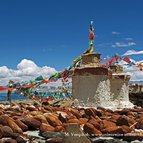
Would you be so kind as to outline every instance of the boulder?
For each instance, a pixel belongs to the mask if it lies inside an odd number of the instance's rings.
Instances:
[[[92,108],[88,108],[86,109],[85,110],[85,115],[86,113],[89,117],[90,116],[96,117],[96,109]]]
[[[0,138],[2,138],[3,134],[3,132],[0,126]]]
[[[79,124],[79,120],[77,119],[70,119],[69,118],[68,123],[75,123]]]
[[[3,137],[11,137],[13,134],[13,130],[8,126],[4,126],[2,127],[1,128],[1,129],[3,133]]]
[[[58,118],[58,117],[50,113],[45,113],[44,115],[49,123],[51,125],[55,127],[61,125],[62,125],[62,123]]]
[[[136,129],[143,129],[143,120],[139,120],[135,126]]]
[[[0,124],[8,126],[16,133],[23,133],[22,129],[16,124],[12,118],[6,115],[1,115],[0,118]]]
[[[16,143],[18,142],[14,139],[7,139],[3,142],[6,143]]]
[[[30,140],[26,137],[21,135],[16,138],[17,143],[28,143],[29,141]]]
[[[70,108],[69,111],[78,118],[81,118],[81,116],[80,112],[76,109]]]
[[[37,120],[30,116],[27,116],[20,121],[24,122],[24,124],[26,124],[29,128],[33,127],[31,128],[37,129],[41,126],[41,122]]]
[[[37,111],[38,109],[34,106],[32,105],[30,105],[26,107],[26,110],[33,111]]]
[[[55,128],[52,126],[48,124],[42,123],[40,127],[40,132],[55,131]]]
[[[123,134],[123,131],[122,128],[118,126],[114,126],[112,127],[112,126],[108,127],[102,130],[102,132],[103,134],[113,134],[113,136],[117,136]],[[112,136],[112,135],[111,136]]]
[[[129,141],[133,141],[137,140],[142,141],[143,139],[143,133],[139,132],[132,132],[134,133],[129,133],[125,134],[125,137],[124,135],[123,140]]]
[[[87,123],[88,119],[86,118],[79,118],[79,124],[82,125]]]
[[[119,126],[122,128],[123,134],[129,133],[132,132],[132,129],[129,127],[125,125],[121,125],[123,126]]]
[[[117,120],[116,124],[119,126],[126,125],[126,126],[130,126],[136,123],[137,122],[133,119],[128,117],[129,116],[122,115],[124,116],[119,117]]]
[[[21,121],[22,120],[17,119],[16,121],[15,119],[15,123],[24,131],[27,131],[28,130],[28,126]]]
[[[96,119],[92,117],[90,118],[92,119],[89,119],[88,123],[92,124],[93,126],[99,130],[100,130],[100,123],[101,121]]]
[[[67,121],[66,116],[65,116],[61,113],[59,113],[59,117],[58,118],[62,123],[66,123]]]
[[[34,116],[34,120],[35,119],[41,122],[42,123],[48,123],[46,117],[45,116],[41,114],[38,114]]]
[[[96,129],[92,124],[88,123],[86,123],[83,128],[85,133],[86,133],[92,136],[97,136],[102,134],[100,130]]]
[[[100,127],[102,130],[109,127],[116,127],[116,124],[113,122],[105,120],[102,120],[100,124]]]
[[[61,132],[65,131],[65,128],[62,126],[56,126],[55,129],[56,132]]]

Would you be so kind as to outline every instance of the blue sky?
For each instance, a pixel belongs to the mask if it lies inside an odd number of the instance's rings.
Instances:
[[[94,22],[95,34],[95,52],[102,54],[102,57],[110,56],[110,57],[117,53],[120,55],[124,54],[126,51],[130,50],[141,51],[143,46],[143,20],[142,16],[143,12],[143,0],[6,0],[0,2],[0,66],[6,66],[12,69],[16,69],[21,60],[26,59],[33,61],[39,66],[49,66],[54,68],[57,70],[61,70],[66,67],[70,65],[72,61],[78,56],[82,54],[88,48],[89,40],[89,25],[91,20],[95,21]],[[136,60],[142,60],[142,55],[132,55],[130,57]]]

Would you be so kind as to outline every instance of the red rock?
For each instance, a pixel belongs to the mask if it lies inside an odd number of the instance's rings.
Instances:
[[[87,118],[80,118],[79,120],[79,124],[82,125],[82,124],[86,124],[88,120]]]
[[[45,116],[41,114],[37,114],[39,115],[34,116],[34,120],[35,119],[41,122],[42,123],[48,123],[48,122]]]
[[[77,119],[71,119],[67,121],[69,122],[67,123],[75,123],[79,124],[79,120]]]
[[[13,131],[15,133],[23,133],[22,129],[13,121],[15,120],[9,119],[7,121],[8,125]]]
[[[109,127],[116,127],[116,124],[113,122],[105,120],[103,120],[102,122],[101,120],[100,127],[102,130]]]
[[[70,108],[69,111],[78,118],[81,118],[81,116],[80,112],[76,109],[74,109]]]
[[[92,118],[87,122],[91,124],[96,128],[100,130],[100,123],[101,121],[96,119],[92,117]]]
[[[4,110],[1,106],[0,108],[0,114],[1,116]]]
[[[44,115],[49,123],[51,125],[55,127],[58,126],[62,125],[62,122],[57,118],[59,117],[54,116],[56,115],[46,113],[45,115],[44,113]]]
[[[1,128],[1,129],[3,133],[3,137],[11,137],[13,133],[13,130],[8,126],[4,126],[2,127]]]
[[[40,131],[43,132],[51,131],[55,131],[55,128],[52,126],[48,124],[42,123],[40,127]]]
[[[135,126],[136,129],[143,129],[143,120],[139,120]]]
[[[0,129],[0,138],[2,138],[3,134],[3,132],[1,128]]]
[[[121,125],[123,126],[119,126],[121,127],[124,134],[132,132],[132,129],[129,127],[125,125]]]
[[[24,122],[24,124],[25,124],[30,128],[31,127],[37,129],[41,126],[41,122],[29,116],[27,116],[20,121]]]
[[[96,117],[96,109],[92,108],[88,108],[86,109],[85,110],[85,115],[86,113],[89,117],[90,116]]]
[[[27,131],[28,130],[28,126],[21,121],[22,120],[17,119],[16,121],[15,119],[15,123],[24,131]]]
[[[83,128],[85,133],[87,133],[92,136],[97,136],[103,134],[91,124],[90,123],[86,123]]]
[[[30,105],[26,107],[26,110],[33,111],[37,111],[37,108],[35,106],[31,105]]]
[[[55,131],[57,132],[61,132],[65,131],[65,128],[62,126],[56,126]]]
[[[123,131],[121,127],[117,126],[112,126],[114,127],[110,126],[112,127],[108,127],[102,130],[102,133],[105,134],[113,134],[113,136],[120,134],[123,134]]]
[[[8,139],[3,142],[5,143],[16,143],[18,142],[14,139]]]
[[[33,116],[40,114],[39,113],[39,111],[30,111],[30,113],[29,114]],[[42,114],[42,113],[41,112],[41,114]]]
[[[16,133],[23,133],[22,129],[16,124],[12,118],[5,115],[1,115],[0,118],[0,124],[8,126]]]
[[[28,139],[24,136],[21,135],[16,138],[17,143],[28,143],[29,141],[28,140],[30,139]]]
[[[134,124],[135,123],[137,122],[133,119],[131,118],[130,118],[127,116],[124,115],[122,116],[121,117],[117,119],[117,123],[115,123],[119,126],[126,125],[126,126],[130,126]]]
[[[52,112],[53,112],[53,108],[51,106],[47,105],[48,106],[43,106],[45,110]]]

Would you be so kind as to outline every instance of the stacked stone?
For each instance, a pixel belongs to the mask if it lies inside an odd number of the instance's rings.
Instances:
[[[24,142],[32,142],[33,138],[24,133],[28,131],[33,131],[38,130],[40,136],[44,138],[45,142],[49,143],[52,139],[55,142],[61,142],[64,138],[64,133],[66,133],[66,129],[69,124],[78,124],[81,128],[83,132],[90,137],[105,136],[110,136],[119,138],[123,138],[125,140],[143,140],[143,131],[139,131],[143,129],[143,108],[139,107],[135,107],[134,109],[125,109],[113,111],[108,109],[100,108],[102,107],[96,109],[92,108],[88,108],[86,109],[82,108],[60,107],[59,105],[55,106],[51,105],[32,105],[24,103],[20,103],[19,105],[14,105],[10,107],[6,108],[6,105],[0,106],[0,142],[7,142],[14,143],[19,142],[17,143]],[[5,137],[9,137],[9,139],[5,139]]]

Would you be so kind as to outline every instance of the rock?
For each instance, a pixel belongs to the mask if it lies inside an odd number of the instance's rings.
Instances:
[[[92,117],[88,122],[89,123],[93,125],[93,126],[99,130],[100,130],[100,123],[101,121],[96,119]]]
[[[142,141],[143,139],[143,133],[139,132],[138,133],[136,132],[134,133],[129,133],[125,134],[125,136],[123,138],[124,140],[129,141],[139,140]]]
[[[123,134],[129,133],[132,132],[132,129],[129,127],[125,125],[121,125],[123,126],[119,126],[122,128]]]
[[[69,111],[78,118],[81,118],[81,116],[80,112],[76,109],[74,109],[70,108]]]
[[[17,143],[28,143],[29,138],[28,140],[26,137],[22,136],[18,136],[16,139]]]
[[[86,123],[83,128],[85,133],[87,133],[92,136],[97,136],[102,134],[100,130],[96,129],[92,124],[88,123]]]
[[[43,114],[38,111],[30,111],[29,115],[30,113],[30,115],[35,116],[39,114]]]
[[[51,106],[47,105],[48,106],[43,106],[45,110],[52,112],[53,112],[53,108]]]
[[[3,132],[1,128],[0,129],[0,138],[2,138],[3,134]]]
[[[14,139],[8,139],[3,142],[5,143],[16,143],[18,142]]]
[[[114,127],[110,126],[112,127],[108,127],[102,130],[102,133],[105,134],[113,134],[113,136],[118,136],[120,133],[120,135],[123,134],[123,131],[121,127],[117,126],[112,126]]]
[[[44,115],[49,123],[51,125],[55,127],[58,126],[62,125],[62,123],[58,118],[57,116],[56,118],[56,116],[49,113],[45,113]]]
[[[0,118],[0,124],[2,124],[8,126],[16,133],[23,133],[22,129],[16,124],[12,118],[5,115],[1,115]]]
[[[88,139],[86,135],[83,134],[83,132],[78,124],[72,123],[71,124],[67,124],[65,135],[65,136],[62,143],[91,143],[89,139]]]
[[[139,120],[135,126],[136,129],[143,129],[143,120],[140,120],[140,122]]]
[[[40,132],[55,131],[55,128],[52,126],[48,124],[42,123],[40,127]]]
[[[116,127],[116,124],[113,122],[105,120],[102,120],[100,124],[100,128],[103,129],[110,127]]]
[[[0,115],[2,115],[4,110],[1,106],[0,109]]]
[[[49,138],[51,139],[47,139],[45,143],[62,143],[63,139],[64,138]]]
[[[17,119],[16,121],[15,119],[15,123],[24,131],[27,131],[28,130],[28,126],[21,121],[22,120]]]
[[[61,132],[65,131],[65,128],[63,126],[56,126],[55,130],[56,132],[60,132],[63,131]]]
[[[1,129],[3,133],[3,137],[11,137],[13,133],[13,130],[8,126],[4,126],[2,127],[1,128]]]
[[[127,117],[127,115],[130,110],[128,109],[123,109],[119,111],[115,111],[119,114],[122,115],[126,115]]]
[[[135,123],[137,122],[133,119],[131,118],[127,117],[129,116],[122,115],[124,116],[119,117],[117,120],[116,124],[119,126],[126,125],[126,126],[130,126],[134,124]]]
[[[87,123],[88,119],[86,118],[80,118],[79,120],[79,124],[82,125]]]
[[[33,111],[37,111],[37,108],[35,106],[31,105],[30,105],[26,107],[26,110]]]
[[[90,116],[96,117],[96,110],[92,108],[88,108],[86,109],[85,110],[85,115],[86,113],[89,117]]]
[[[75,123],[79,124],[79,120],[77,119],[70,119],[69,118],[68,123]]]
[[[65,136],[63,132],[42,132],[41,135],[42,136],[47,139],[52,138],[64,138],[64,136]]]
[[[13,121],[15,120],[9,119],[7,121],[8,126],[12,129],[14,133],[23,133],[22,129]]]
[[[66,116],[65,116],[61,113],[60,113],[58,118],[62,123],[66,123],[67,121]]]
[[[29,116],[27,116],[20,121],[24,122],[29,128],[31,127],[35,129],[36,129],[40,128],[41,124],[41,122]]]
[[[46,117],[44,115],[40,114],[36,115],[35,114],[34,119],[35,119],[41,122],[42,123],[48,123]]]
[[[118,114],[113,114],[110,119],[107,120],[114,122],[114,123],[118,122],[116,121],[122,116]]]

